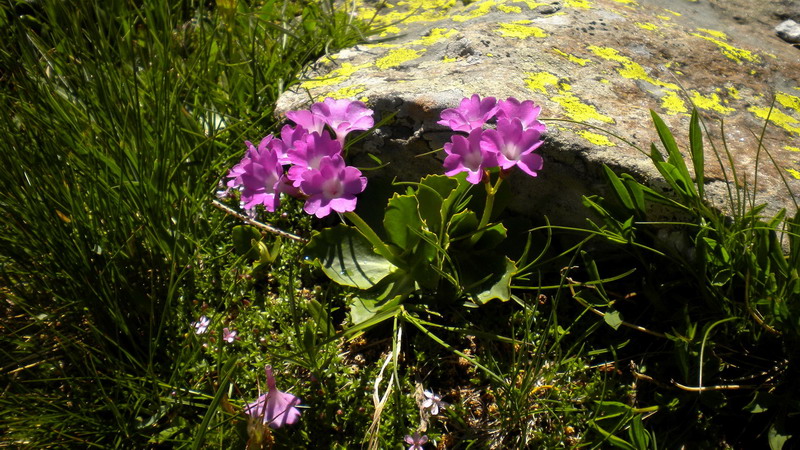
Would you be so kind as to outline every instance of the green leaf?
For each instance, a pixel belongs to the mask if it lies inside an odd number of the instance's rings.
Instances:
[[[630,212],[634,212],[634,204],[627,190],[620,179],[608,166],[604,164],[603,167],[606,177],[611,183],[615,193],[622,204]]]
[[[382,279],[394,272],[397,268],[382,256],[375,253],[369,241],[355,228],[340,224],[334,227],[325,229],[313,235],[310,241],[304,249],[304,259],[316,263],[331,280],[341,285],[355,287],[361,289],[368,289],[376,285]]]
[[[253,261],[258,260],[260,256],[258,247],[252,241],[259,242],[262,237],[260,232],[254,227],[247,225],[241,225],[233,227],[232,234],[234,249],[238,255],[245,256],[246,260]]]
[[[697,110],[693,108],[690,122],[689,137],[692,161],[695,173],[695,178],[699,194],[702,198],[704,191],[704,163],[703,140],[702,131],[700,127]]]
[[[401,305],[404,298],[403,296],[397,296],[387,301],[381,302],[371,298],[361,297],[355,298],[350,310],[351,322],[360,329],[370,328],[389,318],[394,317],[400,310]]]
[[[416,194],[418,202],[418,206],[419,216],[426,226],[428,230],[438,235],[444,225],[442,212],[445,203],[445,199],[449,197],[453,190],[457,188],[458,184],[457,180],[448,177],[435,175],[431,175],[422,179],[418,187]]]
[[[614,329],[616,330],[620,327],[623,322],[620,312],[615,310],[607,311],[603,317],[605,322]]]
[[[459,258],[460,266],[466,293],[476,304],[481,305],[495,299],[506,301],[511,300],[511,292],[510,287],[512,278],[517,270],[515,263],[504,255],[497,253],[472,253],[464,257]]]
[[[769,444],[771,450],[781,450],[786,442],[793,436],[789,434],[784,434],[776,429],[774,423],[770,428],[767,435]]]
[[[411,229],[421,229],[422,225],[417,208],[417,201],[416,197],[408,195],[399,195],[395,194],[389,201],[386,208],[383,224],[388,240],[393,244],[400,248],[403,253],[410,251],[419,241],[419,236],[412,232]]]

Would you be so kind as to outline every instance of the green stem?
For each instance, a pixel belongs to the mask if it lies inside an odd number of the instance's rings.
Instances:
[[[402,261],[398,260],[394,253],[389,248],[380,238],[370,226],[354,212],[347,212],[343,215],[349,220],[350,220],[361,233],[372,245],[375,250],[395,266],[402,267]]]
[[[473,235],[470,240],[471,245],[476,244],[482,236],[485,230],[484,230],[488,224],[492,215],[495,196],[503,179],[501,175],[493,187],[490,182],[485,183],[485,186],[487,194],[486,201],[482,217],[477,229],[480,230]]]

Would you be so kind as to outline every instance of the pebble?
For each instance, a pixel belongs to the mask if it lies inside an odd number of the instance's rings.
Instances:
[[[778,36],[785,41],[791,43],[800,43],[800,24],[792,20],[786,20],[777,26],[775,30]]]

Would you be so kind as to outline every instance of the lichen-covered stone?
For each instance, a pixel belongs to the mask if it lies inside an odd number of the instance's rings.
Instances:
[[[396,112],[396,117],[363,146],[391,164],[383,173],[410,181],[425,173],[441,173],[441,158],[414,156],[440,148],[450,135],[437,122],[440,112],[472,94],[505,98],[531,99],[543,106],[542,117],[552,119],[543,152],[545,165],[538,178],[514,177],[515,196],[512,207],[574,222],[582,222],[581,194],[600,192],[604,185],[600,170],[601,163],[634,174],[657,186],[660,181],[646,154],[651,142],[658,142],[648,111],[655,110],[671,126],[681,147],[686,148],[689,114],[693,104],[701,112],[716,147],[706,145],[706,179],[714,200],[722,206],[732,172],[724,153],[719,160],[712,151],[729,152],[741,187],[745,182],[761,201],[769,202],[772,213],[781,207],[795,208],[786,185],[800,196],[800,130],[800,52],[766,32],[762,36],[742,35],[735,19],[723,28],[716,21],[701,23],[690,2],[682,0],[681,11],[633,0],[479,0],[466,5],[456,1],[409,0],[381,2],[357,1],[354,14],[386,29],[365,43],[322,59],[307,72],[305,81],[279,99],[278,112],[308,107],[309,99],[350,98],[363,100],[381,116]],[[720,121],[724,121],[725,148],[721,140]],[[757,145],[763,132],[764,148]]]

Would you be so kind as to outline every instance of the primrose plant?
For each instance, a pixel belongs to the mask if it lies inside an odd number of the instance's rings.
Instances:
[[[503,224],[491,222],[496,215],[495,199],[502,183],[516,166],[528,176],[536,176],[544,162],[536,151],[541,144],[545,126],[538,118],[541,109],[529,100],[484,98],[474,95],[463,100],[458,107],[444,110],[438,123],[453,130],[453,137],[444,147],[444,175],[429,175],[414,183],[402,183],[386,204],[381,223],[369,224],[356,213],[356,196],[365,190],[368,182],[359,169],[346,164],[343,154],[347,136],[352,132],[368,130],[374,126],[373,112],[359,101],[326,99],[303,111],[289,111],[285,116],[295,124],[283,126],[279,137],[268,135],[256,146],[247,141],[247,155],[228,172],[227,188],[241,191],[241,206],[253,216],[257,206],[274,213],[283,194],[304,200],[304,212],[322,218],[336,211],[342,218],[342,223],[314,233],[304,248],[305,261],[318,265],[332,281],[355,289],[351,311],[354,322],[359,323],[378,316],[386,318],[396,315],[402,305],[416,304],[426,306],[463,300],[479,305],[494,299],[509,300],[511,279],[517,270],[517,263],[497,249],[508,233]],[[477,202],[480,215],[471,209]]]

